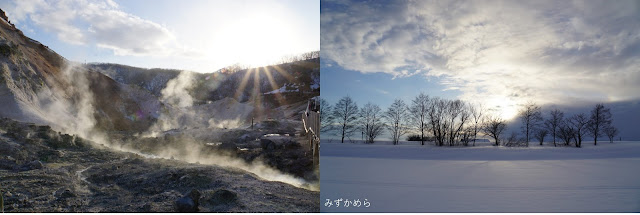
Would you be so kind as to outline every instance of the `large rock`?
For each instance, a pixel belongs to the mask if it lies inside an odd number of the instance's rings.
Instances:
[[[260,144],[263,149],[267,150],[271,150],[275,149],[277,144],[276,143],[274,140],[267,138],[263,138],[261,139],[260,140]]]
[[[237,194],[231,191],[224,189],[220,189],[216,191],[215,191],[212,196],[208,201],[214,206],[228,204],[236,203],[237,199]]]
[[[198,212],[199,210],[199,201],[201,194],[198,190],[194,189],[191,192],[177,200],[176,203],[176,210],[179,212]]]
[[[76,195],[68,189],[66,189],[59,195],[63,198],[67,198],[76,197]]]

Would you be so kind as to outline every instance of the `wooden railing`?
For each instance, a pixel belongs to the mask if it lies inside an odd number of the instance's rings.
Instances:
[[[307,141],[310,148],[309,148],[313,155],[313,161],[314,165],[319,165],[319,146],[320,142],[319,133],[320,124],[319,117],[319,112],[309,110],[302,114],[302,119],[305,132],[307,137]]]

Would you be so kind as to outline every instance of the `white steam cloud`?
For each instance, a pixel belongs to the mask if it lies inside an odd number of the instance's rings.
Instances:
[[[228,129],[237,128],[242,126],[244,125],[243,120],[242,120],[238,118],[234,119],[230,119],[226,120],[225,119],[221,120],[217,120],[212,118],[208,120],[209,128],[214,128],[221,129],[219,128]]]
[[[55,128],[64,132],[74,134],[101,144],[107,143],[107,136],[95,129],[96,121],[94,116],[95,108],[92,104],[95,99],[89,85],[89,82],[86,76],[87,72],[85,68],[75,63],[70,62],[60,71],[63,77],[62,82],[62,88],[52,88],[51,91],[47,88],[37,93],[37,101],[36,106],[31,106],[33,112],[43,121]]]
[[[130,152],[149,158],[164,159],[174,159],[192,163],[196,163],[208,165],[216,165],[228,168],[235,168],[250,172],[265,180],[283,182],[298,187],[319,192],[319,183],[310,183],[303,179],[287,174],[268,166],[261,160],[257,159],[250,163],[248,163],[242,159],[234,157],[225,153],[217,151],[214,153],[205,149],[205,145],[195,143],[190,141],[182,140],[180,143],[181,148],[175,148],[170,146],[158,149],[155,150],[154,154],[143,153],[138,150],[119,146],[119,150]]]
[[[167,86],[161,92],[162,95],[161,100],[166,103],[179,107],[183,108],[188,107],[193,105],[193,100],[192,96],[188,92],[190,88],[194,86],[195,77],[194,73],[186,71],[182,71],[177,77],[167,82]]]

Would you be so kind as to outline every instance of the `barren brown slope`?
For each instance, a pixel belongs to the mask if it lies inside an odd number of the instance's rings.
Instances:
[[[2,50],[0,57],[0,108],[0,116],[8,117],[25,121],[51,124],[49,110],[60,103],[73,116],[78,116],[79,105],[90,105],[95,108],[93,115],[97,128],[109,131],[142,131],[147,129],[155,120],[152,113],[160,110],[161,106],[156,97],[145,91],[137,89],[115,82],[110,78],[92,69],[68,61],[44,45],[27,37],[7,20],[3,18],[0,22],[0,46]],[[137,117],[141,115],[146,117]]]

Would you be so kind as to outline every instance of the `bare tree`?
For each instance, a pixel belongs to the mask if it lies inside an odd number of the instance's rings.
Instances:
[[[540,143],[540,145],[543,145],[544,139],[548,134],[549,132],[549,130],[541,128],[534,130],[534,136]]]
[[[500,136],[502,132],[506,129],[506,121],[498,117],[492,117],[492,118],[487,119],[482,128],[483,133],[484,133],[495,139],[495,146],[499,146],[500,144]]]
[[[445,112],[447,105],[447,101],[439,98],[434,98],[429,101],[428,116],[429,122],[434,139],[437,146],[443,146],[447,136],[448,129],[448,120],[446,120],[446,112]]]
[[[325,99],[321,98],[319,100],[319,110],[320,116],[319,114],[320,119],[321,129],[320,127],[321,132],[326,132],[332,129],[332,124],[334,120],[334,116],[331,114],[332,106]]]
[[[250,66],[245,64],[238,63],[234,63],[234,64],[227,66],[216,71],[222,73],[229,74],[244,70],[246,70],[250,68]]]
[[[518,137],[518,135],[516,132],[512,132],[509,136],[503,143],[504,146],[513,147],[527,146],[526,145],[524,142],[524,139]]]
[[[587,133],[587,127],[589,123],[589,119],[585,114],[581,113],[573,116],[569,119],[569,121],[572,126],[574,130],[574,138],[576,145],[576,147],[581,147],[582,140],[583,136]]]
[[[557,138],[559,128],[562,122],[564,117],[564,113],[557,109],[553,109],[555,110],[550,111],[549,119],[545,120],[544,124],[547,129],[553,138],[554,147],[555,146],[557,146],[556,141],[556,136]]]
[[[557,134],[560,139],[564,141],[564,145],[569,146],[571,142],[575,135],[575,131],[574,129],[568,121],[568,119],[566,120],[564,120],[559,123],[558,128]]]
[[[382,133],[384,127],[384,123],[382,121],[382,117],[381,108],[377,105],[369,102],[363,106],[360,110],[359,114],[361,121],[361,125],[363,129],[367,144],[368,143],[374,143],[375,138]]]
[[[613,142],[613,138],[619,133],[618,129],[612,126],[607,126],[609,127],[605,127],[604,130],[605,135],[609,138],[611,144]]]
[[[424,94],[425,93],[421,93],[415,97],[410,107],[411,118],[414,126],[417,128],[421,135],[421,145],[424,145],[425,134],[428,130],[428,119],[429,105],[430,97]]]
[[[468,121],[471,114],[468,110],[466,104],[460,100],[456,100],[447,102],[446,111],[448,119],[448,125],[449,129],[448,136],[448,140],[449,146],[455,145],[456,140],[459,136],[460,132],[463,131],[464,125]]]
[[[407,114],[408,108],[404,101],[400,99],[396,99],[393,104],[389,107],[385,113],[385,117],[388,124],[388,130],[390,131],[393,141],[393,145],[397,145],[402,135],[406,134],[408,132],[407,125]]]
[[[612,116],[609,108],[605,108],[603,104],[597,104],[591,112],[590,121],[588,128],[589,132],[594,138],[594,145],[597,145],[597,138],[603,135],[603,130],[612,124]]]
[[[534,129],[538,126],[539,122],[542,121],[541,109],[540,107],[533,103],[528,103],[519,111],[519,115],[522,123],[521,127],[525,136],[526,146],[528,146],[528,143],[530,139],[530,135]]]
[[[320,51],[310,51],[312,52],[308,52],[301,54],[301,58],[304,60],[309,60],[317,58],[319,58],[319,55]]]
[[[348,96],[347,96],[340,99],[333,108],[333,112],[332,113],[333,117],[337,120],[340,125],[341,139],[341,143],[344,143],[344,138],[349,137],[352,133],[356,131],[355,123],[357,119],[358,112],[359,110],[357,104]]]
[[[460,140],[464,146],[468,146],[468,143],[471,142],[471,141],[473,137],[473,127],[469,126],[470,127],[466,127],[463,131],[460,132]]]
[[[470,106],[471,118],[473,125],[472,129],[470,129],[470,138],[473,138],[473,145],[474,147],[476,142],[478,131],[479,133],[482,124],[483,119],[484,109],[481,105],[476,105],[478,106]]]

